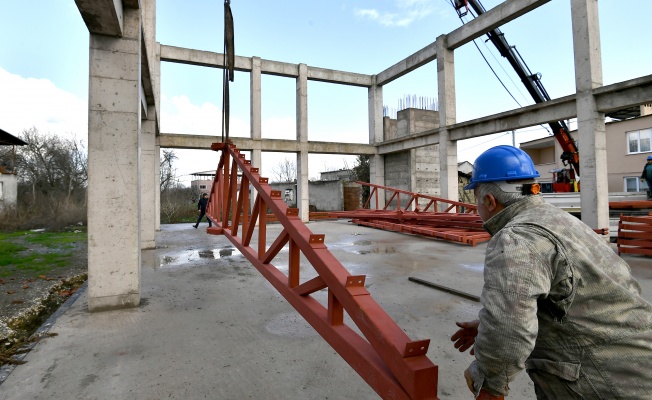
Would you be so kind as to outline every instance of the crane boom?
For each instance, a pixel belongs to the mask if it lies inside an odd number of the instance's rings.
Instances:
[[[486,33],[489,39],[499,51],[501,55],[506,58],[521,80],[536,103],[540,103],[551,100],[551,99],[540,80],[540,74],[533,74],[528,67],[518,52],[515,47],[509,45],[501,31],[497,28]],[[568,128],[564,121],[553,121],[548,123],[555,137],[562,149],[561,159],[564,165],[570,164],[574,170],[575,174],[579,177],[579,155],[577,146],[568,132]],[[454,5],[460,18],[467,14],[470,6],[478,16],[484,14],[486,11],[479,0],[454,0]]]

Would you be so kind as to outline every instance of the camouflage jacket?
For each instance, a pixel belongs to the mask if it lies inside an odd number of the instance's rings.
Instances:
[[[528,370],[539,396],[540,391],[531,371],[540,370],[575,386],[572,390],[579,393],[586,388],[602,392],[605,397],[593,397],[594,392],[581,394],[589,398],[628,398],[627,390],[652,396],[650,387],[618,388],[623,371],[628,374],[635,386],[644,379],[652,382],[650,363],[652,359],[652,305],[640,297],[640,286],[631,275],[629,267],[604,240],[578,219],[546,202],[539,196],[532,196],[513,203],[485,222],[485,228],[492,236],[486,252],[480,323],[475,345],[475,359],[470,368],[477,393],[483,387],[493,394],[507,394],[509,381],[524,369]],[[637,361],[643,362],[630,372],[621,363],[631,365]],[[585,376],[595,377],[601,382],[582,382]]]

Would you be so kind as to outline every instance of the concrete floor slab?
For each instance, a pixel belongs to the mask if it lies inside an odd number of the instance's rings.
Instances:
[[[286,302],[243,256],[223,236],[211,236],[188,225],[163,225],[157,236],[157,249],[143,252],[142,285],[143,304],[137,308],[90,314],[84,292],[50,329],[58,335],[41,341],[26,357],[27,364],[18,366],[1,386],[0,399],[284,399],[374,399],[379,398],[364,382]],[[413,276],[477,295],[481,292],[484,252],[487,244],[472,247],[356,226],[344,221],[324,221],[308,224],[313,233],[326,233],[326,245],[352,274],[367,274],[366,286],[374,298],[412,339],[432,339],[428,356],[439,368],[439,397],[443,399],[471,399],[461,375],[473,358],[455,350],[449,338],[456,329],[454,321],[474,319],[480,307],[479,303],[408,281]],[[636,256],[627,258],[649,301],[652,288],[652,260]],[[512,398],[534,398],[532,384],[524,373],[511,384]],[[286,251],[280,253],[273,264],[286,269]],[[302,265],[302,281],[314,276],[307,265]],[[280,232],[280,225],[269,225],[270,235]],[[325,302],[325,292],[315,296]]]

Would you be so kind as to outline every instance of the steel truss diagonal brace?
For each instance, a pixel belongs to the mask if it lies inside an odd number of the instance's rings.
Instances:
[[[297,209],[288,208],[282,199],[280,191],[272,190],[267,179],[260,176],[259,172],[231,143],[214,143],[211,149],[222,152],[210,194],[207,215],[215,225],[206,232],[225,235],[271,284],[383,399],[437,399],[437,367],[426,356],[430,339],[412,341],[371,296],[364,285],[365,276],[352,276],[326,247],[324,235],[313,234],[300,219]],[[282,226],[282,232],[267,245],[267,213],[273,214]],[[284,246],[288,246],[287,275],[272,263]],[[300,274],[300,264],[307,261],[317,274],[302,282]],[[321,290],[327,290],[327,305],[322,304],[312,295]],[[345,324],[345,312],[355,324],[362,335]],[[250,187],[257,193],[250,211]]]

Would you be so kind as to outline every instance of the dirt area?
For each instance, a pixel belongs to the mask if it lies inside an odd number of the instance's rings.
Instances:
[[[38,236],[42,232],[34,231],[22,234],[5,235],[3,247],[4,255],[10,257],[3,260],[4,265],[0,265],[0,335],[2,355],[6,356],[17,343],[23,342],[87,279],[87,242],[84,230],[76,229],[66,233],[64,240],[60,237]],[[0,359],[0,364],[7,360]]]

